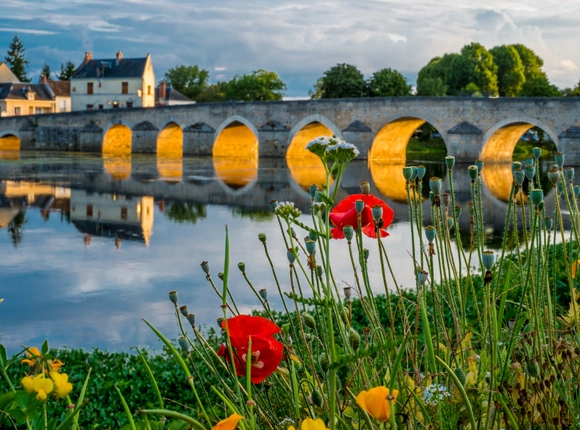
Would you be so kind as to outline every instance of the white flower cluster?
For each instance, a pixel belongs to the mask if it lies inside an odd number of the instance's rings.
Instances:
[[[324,136],[319,136],[307,144],[306,149],[311,150],[309,149],[315,146],[321,146],[326,147],[336,142],[336,138]]]
[[[275,210],[276,214],[285,219],[293,219],[297,218],[301,215],[301,211],[297,208],[294,207],[294,202],[290,202],[280,202]]]
[[[427,386],[423,392],[423,399],[426,404],[429,405],[437,406],[438,403],[445,398],[451,396],[451,393],[448,392],[446,386],[439,384],[432,384]]]
[[[360,153],[356,146],[352,144],[346,142],[341,139],[336,139],[337,143],[334,144],[327,147],[326,150],[328,152],[335,152],[339,153],[340,151],[344,151],[351,154],[355,154],[353,158],[359,155]]]

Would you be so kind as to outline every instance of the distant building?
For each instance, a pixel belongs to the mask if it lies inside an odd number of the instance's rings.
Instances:
[[[71,79],[72,111],[141,107],[153,107],[155,103],[155,79],[150,54],[143,58],[131,58],[125,59],[119,50],[114,59],[93,59],[90,52],[86,52],[84,61],[75,71]]]
[[[11,70],[5,62],[1,62],[3,63],[0,63],[0,83],[20,83],[20,80],[18,78]]]
[[[155,92],[155,106],[169,106],[178,105],[195,104],[196,102],[190,99],[172,87],[168,87],[166,83],[163,80],[156,89]]]
[[[71,81],[48,80],[43,76],[42,82],[50,87],[55,100],[55,112],[61,113],[62,112],[69,112],[72,110],[71,101]]]

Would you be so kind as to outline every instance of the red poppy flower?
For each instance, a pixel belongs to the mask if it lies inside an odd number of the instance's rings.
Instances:
[[[281,331],[279,327],[273,322],[263,317],[244,315],[240,315],[227,320],[227,327],[232,345],[235,348],[240,348],[247,347],[250,336],[253,339],[271,337]],[[222,328],[226,330],[226,322],[222,320]]]
[[[357,200],[362,200],[364,203],[364,207],[361,213],[361,220],[362,232],[367,236],[373,238],[377,237],[376,231],[378,227],[382,238],[389,235],[385,229],[392,223],[394,216],[394,211],[382,200],[370,194],[353,194],[344,199],[335,206],[329,215],[331,221],[334,226],[331,230],[332,237],[335,239],[340,239],[344,238],[343,227],[349,225],[356,229],[358,228],[358,215],[354,205]],[[383,210],[382,218],[379,226],[374,222],[371,209],[375,206],[381,206]]]
[[[251,368],[251,381],[256,384],[261,382],[276,370],[282,359],[284,345],[270,336],[265,338],[257,337],[252,337]],[[243,347],[235,347],[233,352],[236,371],[237,376],[245,376],[246,374],[248,349],[247,345]],[[229,363],[230,357],[225,344],[222,344],[218,350],[218,356],[224,356]]]

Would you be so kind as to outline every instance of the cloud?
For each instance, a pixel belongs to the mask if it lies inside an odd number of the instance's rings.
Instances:
[[[27,29],[23,28],[0,28],[0,32],[5,32],[15,34],[21,33],[23,34],[44,35],[51,35],[58,34],[57,32],[44,30]]]

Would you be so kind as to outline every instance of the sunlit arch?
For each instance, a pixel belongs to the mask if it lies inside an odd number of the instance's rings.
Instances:
[[[258,132],[254,125],[241,116],[236,115],[223,122],[215,132],[215,140],[212,152],[214,157],[227,157],[250,158],[258,157]]]
[[[9,131],[4,131],[0,136],[0,151],[19,151],[21,147],[20,139],[17,132]]]
[[[557,147],[559,144],[558,136],[551,128],[537,120],[529,117],[519,117],[501,121],[488,130],[484,135],[483,146],[480,156],[481,159],[487,162],[502,162],[511,163],[513,152],[522,135],[530,129],[534,127],[538,127],[547,133]]]
[[[132,146],[132,132],[130,128],[123,124],[113,124],[106,132],[103,138],[103,142],[102,153],[105,155],[128,156],[131,154]]]
[[[181,126],[174,122],[170,122],[161,129],[158,135],[157,142],[157,156],[165,158],[181,158],[183,154],[183,132]]]

